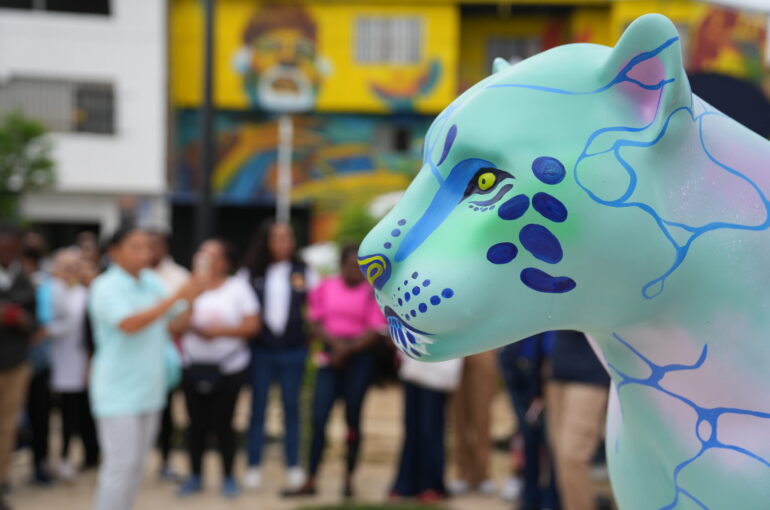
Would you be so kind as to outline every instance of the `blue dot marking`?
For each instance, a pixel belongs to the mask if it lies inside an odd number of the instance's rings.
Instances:
[[[404,296],[404,300],[407,302],[409,302],[411,298],[411,295],[409,293],[405,293]]]
[[[412,290],[412,294],[415,296],[419,295],[421,290],[419,286],[414,286]]]
[[[401,226],[402,226],[406,224],[406,220],[405,219],[401,219],[398,221],[398,225]]]
[[[394,229],[391,231],[391,235],[394,237],[396,237],[400,236],[401,232],[399,229]]]
[[[505,264],[511,262],[516,257],[518,250],[514,244],[509,242],[505,242],[492,245],[487,252],[487,260],[494,264]]]
[[[427,279],[422,282],[423,287],[425,287],[429,286],[431,282],[429,281],[431,280]]]
[[[557,184],[563,180],[566,174],[564,165],[557,159],[550,157],[543,156],[535,159],[532,164],[532,171],[539,180],[547,184],[552,185]]]
[[[425,313],[426,312],[428,308],[426,304],[424,303],[420,303],[418,307],[418,308],[421,313]]]
[[[416,338],[415,337],[411,332],[407,331],[406,334],[406,336],[409,342],[413,344],[416,342]]]
[[[384,243],[384,248],[386,249],[390,249],[392,246],[393,245],[389,242],[385,242],[387,243]]]
[[[415,310],[413,308],[410,312],[410,314],[412,317],[416,317],[417,314]]]
[[[555,222],[562,222],[566,220],[568,213],[566,207],[556,198],[544,192],[539,192],[534,195],[532,201],[533,208],[546,218]]]
[[[435,306],[439,305],[441,301],[441,299],[439,296],[435,295],[430,298],[430,303]]]
[[[557,277],[552,276],[536,268],[525,268],[520,274],[521,281],[530,288],[539,292],[548,293],[565,293],[573,290],[576,286],[575,281],[568,277],[563,276]]]
[[[519,239],[523,247],[528,251],[536,258],[545,262],[552,264],[558,263],[563,258],[563,252],[560,244],[557,238],[546,228],[540,225],[534,224],[529,224],[522,228],[519,234]]]
[[[520,218],[525,213],[529,206],[529,199],[526,195],[520,194],[510,199],[501,205],[498,210],[498,214],[501,219],[508,220],[514,220]]]
[[[413,278],[411,279],[416,279],[418,277],[418,273],[417,272],[413,272],[411,276]]]
[[[442,291],[441,295],[446,299],[452,298],[454,295],[454,291],[452,290],[453,289],[447,288]]]
[[[399,306],[403,306],[403,302],[401,298],[398,298],[398,304]]]

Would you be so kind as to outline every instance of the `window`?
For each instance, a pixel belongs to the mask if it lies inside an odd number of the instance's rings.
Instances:
[[[541,46],[540,39],[535,37],[529,38],[489,38],[487,44],[487,60],[486,71],[491,72],[494,59],[500,57],[510,62],[516,62],[527,58],[541,51]]]
[[[33,10],[87,14],[110,15],[110,0],[0,0],[0,8],[9,8]]]
[[[417,17],[358,17],[355,22],[355,58],[358,63],[391,64],[400,64],[415,63],[421,61],[423,34],[423,24],[421,19]]]
[[[8,81],[0,84],[0,115],[15,111],[19,111],[29,117],[40,120],[49,130],[63,132],[84,132],[104,134],[111,134],[115,132],[114,107],[115,100],[112,83],[88,82],[30,77],[13,77]]]
[[[412,145],[411,132],[409,126],[397,125],[386,123],[378,124],[374,131],[373,146],[376,152],[381,154],[398,153],[405,153],[411,150]]]

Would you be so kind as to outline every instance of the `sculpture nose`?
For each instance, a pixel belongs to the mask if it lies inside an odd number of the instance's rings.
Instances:
[[[381,290],[390,277],[392,266],[387,256],[382,254],[365,255],[358,258],[358,263],[361,270],[368,282],[378,290]]]

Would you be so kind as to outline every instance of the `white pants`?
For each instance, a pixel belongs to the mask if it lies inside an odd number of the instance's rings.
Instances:
[[[160,420],[160,412],[144,414],[99,418],[97,422],[98,435],[103,459],[99,474],[95,505],[95,510],[131,510],[141,485],[146,457],[157,437]]]

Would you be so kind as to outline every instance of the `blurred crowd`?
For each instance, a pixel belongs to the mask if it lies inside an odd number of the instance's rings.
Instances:
[[[168,233],[124,226],[102,245],[93,233],[81,232],[71,245],[49,254],[42,235],[0,226],[0,510],[9,509],[9,469],[15,450],[26,446],[33,452],[33,482],[43,485],[72,481],[84,470],[99,469],[93,507],[99,510],[130,510],[141,487],[146,457],[156,444],[162,461],[160,476],[176,483],[179,497],[191,497],[204,490],[203,455],[214,439],[221,460],[223,497],[237,498],[243,489],[263,489],[262,455],[265,443],[265,421],[271,385],[280,386],[284,436],[285,485],[279,489],[284,497],[311,497],[317,493],[330,414],[337,400],[345,401],[346,469],[340,484],[342,497],[355,498],[355,475],[363,438],[361,412],[387,339],[387,322],[358,266],[357,246],[341,246],[338,274],[322,277],[300,259],[291,225],[267,222],[258,229],[244,253],[227,239],[212,238],[199,245],[190,271],[171,260]],[[609,505],[595,494],[593,477],[601,458],[609,378],[583,333],[560,330],[532,337],[492,352],[439,363],[424,363],[400,356],[392,349],[386,357],[399,375],[404,391],[404,435],[388,500],[414,499],[427,505],[471,491],[502,496],[524,510],[591,510]],[[511,474],[503,487],[497,487],[490,473],[492,401],[503,380],[518,424],[511,445]],[[247,471],[237,480],[233,466],[240,447],[232,419],[242,389],[251,387],[251,415],[246,444]],[[175,394],[183,396],[187,415],[185,441],[189,462],[182,474],[171,463],[172,432],[180,421],[169,404]],[[302,393],[304,384],[311,384],[309,452],[301,456]],[[60,413],[60,452],[49,455],[51,411]],[[447,480],[447,457],[455,461],[454,478]],[[83,455],[72,455],[71,444],[79,439]]]

